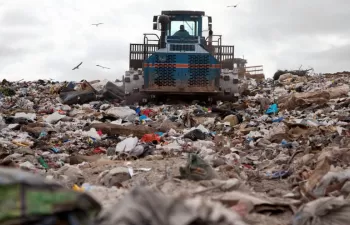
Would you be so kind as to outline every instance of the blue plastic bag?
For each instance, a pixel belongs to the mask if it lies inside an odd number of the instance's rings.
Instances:
[[[165,134],[162,132],[155,132],[155,134],[159,135],[161,137]]]
[[[273,104],[266,110],[266,114],[273,114],[278,113],[278,108],[277,104]]]
[[[141,115],[141,111],[140,107],[136,108],[135,110],[137,114],[137,115]]]
[[[59,153],[60,152],[58,148],[54,147],[52,147],[51,150],[55,153]]]
[[[140,121],[144,120],[145,121],[151,120],[146,116],[145,115],[141,115],[139,118]]]

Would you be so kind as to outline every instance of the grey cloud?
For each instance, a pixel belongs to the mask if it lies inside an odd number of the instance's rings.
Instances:
[[[350,5],[348,1],[335,1],[337,2],[313,0],[305,1],[295,1],[289,0],[283,1],[268,0],[264,1],[254,1],[251,13],[243,13],[239,21],[243,22],[244,26],[243,28],[245,32],[251,32],[257,34],[257,38],[265,37],[274,40],[290,38],[294,36],[306,36],[330,34],[350,34],[350,29],[348,26],[344,26],[344,22],[350,20]]]
[[[317,70],[320,72],[335,72],[347,70],[349,71],[350,51],[350,45],[344,45],[346,46],[334,47],[333,47],[327,50],[322,51],[318,51],[307,54],[304,55],[304,62],[308,62],[310,64],[308,65],[317,66]]]
[[[77,59],[68,58],[62,59],[55,56],[47,58],[45,70],[48,71],[60,71],[60,75],[55,77],[53,76],[51,77],[57,80],[80,80],[84,79],[91,80],[101,79],[102,80],[106,78],[114,80],[123,76],[125,70],[128,70],[128,59],[120,60],[113,60],[115,59],[103,60],[99,59],[90,56],[85,58]],[[72,70],[79,62],[83,61],[83,63],[78,70]],[[111,68],[109,70],[100,68],[95,66],[97,64]]]
[[[115,40],[101,41],[101,40],[90,44],[87,50],[87,54],[91,60],[97,61],[100,60],[123,60],[128,59],[129,55],[128,53],[129,49],[129,43],[121,40]]]
[[[313,53],[308,56],[309,59],[318,60],[325,60],[329,61],[330,65],[333,61],[334,63],[341,62],[347,62],[347,64],[350,60],[350,43],[349,45],[337,47],[334,47],[330,49],[323,51]]]
[[[4,60],[0,60],[0,65],[1,62],[9,59],[11,60],[15,59],[17,61],[25,57],[29,54],[35,54],[39,52],[43,52],[49,51],[53,49],[53,43],[49,40],[44,40],[38,35],[34,35],[23,33],[23,36],[15,35],[17,34],[12,33],[0,32],[0,59],[4,58]],[[4,33],[6,35],[1,36]],[[1,68],[0,71],[1,73]]]
[[[27,25],[34,26],[40,26],[45,24],[46,23],[42,20],[36,15],[35,16],[35,11],[19,9],[20,8],[14,8],[14,9],[6,11],[5,12],[0,18],[0,24],[1,24],[8,27],[21,26],[29,26]]]
[[[3,71],[16,73],[16,67],[10,65],[17,63],[28,68],[27,78],[30,79],[31,74],[46,74],[45,76],[63,80],[100,79],[106,78],[113,79],[121,77],[128,68],[129,43],[143,43],[143,33],[152,32],[152,16],[158,14],[163,10],[185,9],[190,10],[203,10],[213,17],[214,33],[223,35],[223,44],[235,45],[235,54],[238,58],[244,55],[250,65],[263,64],[267,68],[266,73],[270,76],[279,68],[297,68],[302,64],[306,67],[310,65],[321,71],[334,71],[346,69],[348,63],[350,46],[337,47],[336,38],[350,40],[350,28],[346,24],[350,19],[350,2],[346,0],[311,0],[307,1],[299,0],[250,0],[242,1],[236,9],[228,9],[225,5],[232,4],[232,0],[222,0],[214,2],[209,0],[190,0],[166,1],[136,0],[119,2],[114,0],[102,0],[98,3],[92,0],[56,1],[34,1],[29,4],[12,4],[11,8],[6,4],[1,6],[0,25],[0,77]],[[70,70],[80,61],[84,61],[80,71]],[[95,67],[97,63],[111,68],[111,70],[104,70]],[[106,23],[98,28],[90,25],[95,22],[101,22]],[[328,36],[336,37],[333,41]],[[40,53],[42,57],[35,57]]]
[[[42,50],[41,46],[45,45],[47,47],[48,45],[47,40],[43,39],[43,34],[47,32],[43,23],[36,15],[32,15],[24,10],[20,9],[17,10],[13,9],[5,12],[0,18],[0,41],[1,45],[0,50],[2,53],[7,52],[9,57],[17,56],[20,57],[21,55],[29,53],[33,50],[35,51]]]
[[[324,52],[319,50],[331,47],[330,44],[318,38],[323,36],[325,40],[330,35],[340,38],[349,40],[350,28],[344,24],[350,20],[350,5],[349,1],[320,1],[316,0],[304,1],[281,1],[267,0],[265,1],[251,1],[250,9],[246,11],[245,10],[232,12],[231,19],[228,23],[236,25],[227,33],[226,38],[233,39],[239,39],[238,44],[235,49],[251,53],[247,56],[249,62],[249,55],[255,55],[252,49],[255,48],[257,52],[264,52],[269,61],[275,63],[276,69],[283,68],[297,68],[302,64],[306,67],[310,66],[314,67],[317,71],[335,71],[339,68],[346,68],[345,64],[335,58],[345,58],[348,56],[346,47],[336,48],[331,51]],[[280,45],[285,46],[286,49],[280,49]],[[274,73],[271,70],[269,74]]]
[[[15,29],[11,29],[2,28],[4,29],[0,29],[0,43],[3,45],[14,45],[18,43],[18,42],[25,41],[27,45],[28,43],[28,41],[34,41],[41,38],[42,34],[43,33],[34,29],[27,30]]]
[[[28,53],[26,49],[18,49],[10,47],[4,46],[0,46],[0,68],[5,68],[7,66],[18,62],[24,60],[26,54]],[[1,72],[1,69],[0,70],[0,77],[4,76],[3,75]]]

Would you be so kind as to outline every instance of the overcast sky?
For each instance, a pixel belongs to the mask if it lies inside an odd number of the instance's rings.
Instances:
[[[0,0],[0,79],[5,78],[9,80],[51,78],[58,80],[105,79],[114,80],[121,77],[128,68],[129,43],[141,43],[143,39],[143,33],[152,32],[152,16],[160,14],[161,10],[202,10],[213,17],[213,33],[223,35],[223,44],[230,45],[235,45],[235,57],[244,56],[248,61],[248,65],[264,65],[265,75],[271,77],[277,68],[286,69],[297,69],[301,65],[306,68],[310,66],[314,68],[316,72],[332,72],[350,70],[350,26],[345,24],[350,20],[350,0],[215,0],[123,0]],[[83,64],[78,71],[71,69],[83,60]],[[96,63],[112,69],[106,70],[96,67]],[[238,8],[227,8],[226,5],[232,5],[239,2]],[[99,22],[104,24],[96,28],[90,24]]]

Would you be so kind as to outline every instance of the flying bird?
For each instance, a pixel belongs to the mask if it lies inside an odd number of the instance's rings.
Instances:
[[[77,65],[77,66],[72,69],[72,70],[79,69],[79,68],[82,64],[84,62],[81,62],[81,63]]]
[[[235,5],[227,6],[228,7],[232,7],[236,8],[237,7],[239,3]]]
[[[104,69],[110,69],[110,68],[99,65],[95,65]]]
[[[96,27],[104,23],[95,23],[97,24],[91,24],[96,26]]]

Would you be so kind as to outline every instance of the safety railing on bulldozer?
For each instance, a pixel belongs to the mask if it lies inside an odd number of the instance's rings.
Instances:
[[[142,44],[130,44],[129,67],[135,69],[143,68],[143,63],[145,59],[146,59],[152,54],[159,49],[159,36],[156,34],[149,33],[145,33],[144,36],[144,43]]]
[[[252,75],[263,74],[263,65],[259,65],[255,66],[246,66],[245,68],[247,73],[250,73]]]
[[[210,37],[206,37],[207,45],[212,51],[210,51],[216,59],[220,62],[221,62],[222,68],[226,68],[232,70],[233,70],[234,52],[234,46],[224,45],[222,45],[222,35],[213,35]]]
[[[259,80],[264,79],[263,65],[258,65],[256,66],[246,66],[245,69],[245,76],[248,78],[253,78]]]
[[[159,49],[159,35],[146,33],[144,36],[144,44],[130,44],[129,67],[134,69],[143,68],[143,64],[144,60],[148,58],[152,54]],[[212,35],[213,40],[211,44],[213,56],[220,62],[221,62],[222,68],[226,68],[231,70],[233,69],[234,51],[234,46],[222,45],[222,39],[221,35]],[[208,37],[206,40],[208,45]],[[152,36],[155,39],[151,39]]]

